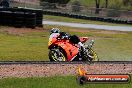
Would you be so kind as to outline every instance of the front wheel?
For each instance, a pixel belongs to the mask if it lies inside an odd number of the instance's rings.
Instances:
[[[50,61],[66,61],[66,58],[62,51],[58,49],[51,49],[49,52],[49,57]]]

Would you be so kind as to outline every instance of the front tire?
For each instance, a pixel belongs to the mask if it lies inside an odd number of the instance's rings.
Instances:
[[[51,49],[49,52],[49,57],[50,61],[66,61],[66,58],[64,54],[61,50],[57,49]]]

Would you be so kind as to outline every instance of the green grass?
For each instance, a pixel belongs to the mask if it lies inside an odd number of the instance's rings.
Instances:
[[[47,47],[49,35],[49,29],[54,28],[52,27],[57,27],[61,29],[61,31],[64,31],[70,33],[71,35],[75,34],[79,36],[87,36],[92,38],[90,39],[95,39],[95,44],[93,48],[97,53],[100,59],[100,60],[111,61],[122,61],[120,60],[127,61],[131,61],[132,55],[131,56],[132,50],[132,32],[122,32],[106,31],[102,32],[103,30],[84,29],[78,28],[67,27],[59,26],[54,26],[44,25],[44,28],[45,32],[33,32],[27,33],[20,35],[9,34],[6,32],[0,32],[0,60],[5,61],[13,60],[17,60],[24,61],[24,60],[29,61],[27,60],[39,61],[43,60],[44,61],[48,61],[48,49]],[[0,31],[3,30],[8,30],[8,27],[0,27]],[[33,30],[35,30],[34,28]]]
[[[14,78],[0,79],[0,88],[132,88],[132,82],[131,82],[127,84],[89,84],[81,85],[77,84],[76,79],[76,77],[74,76],[55,76],[57,77],[52,77],[36,78]]]
[[[89,24],[94,24],[105,25],[118,26],[132,26],[132,25],[124,24],[117,24],[104,22],[98,21],[94,21],[88,20],[78,19],[66,17],[59,16],[45,15],[42,17],[46,20],[56,21],[65,22],[76,23]]]
[[[48,36],[48,32],[41,32],[31,33],[25,34],[22,36],[17,35],[9,34],[3,32],[1,33],[0,34],[0,60],[48,60],[47,55],[48,50],[47,47]]]
[[[50,28],[54,27],[58,27],[64,31],[65,31],[71,34],[72,35],[74,34],[80,36],[85,36],[92,37],[90,38],[95,40],[95,42],[94,49],[97,53],[100,59],[100,60],[107,61],[131,61],[132,55],[131,56],[132,50],[132,45],[131,47],[132,41],[132,32],[125,32],[109,31],[104,31],[107,32],[111,32],[109,33],[104,33],[99,30],[87,29],[72,28],[68,27],[58,26],[47,26],[49,25],[45,26],[46,27],[50,29]],[[82,32],[73,31],[71,30],[82,30]],[[88,30],[87,32],[85,31]],[[84,33],[83,31],[84,29]]]
[[[108,7],[109,8],[120,7],[120,9],[129,10],[131,10],[132,8],[132,6],[130,4],[125,6],[123,4],[123,0],[108,0],[108,4],[109,2]],[[83,5],[87,7],[95,7],[95,0],[79,0],[82,6]],[[100,0],[100,7],[103,8],[105,7],[105,0]],[[70,3],[71,3],[77,0],[70,0],[69,4]]]

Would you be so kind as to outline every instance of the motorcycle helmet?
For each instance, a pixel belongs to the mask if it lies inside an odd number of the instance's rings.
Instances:
[[[60,33],[60,29],[58,28],[52,28],[50,32],[50,34],[55,33]]]

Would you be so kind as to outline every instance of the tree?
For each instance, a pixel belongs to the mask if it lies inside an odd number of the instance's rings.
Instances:
[[[108,6],[108,0],[106,0],[106,3],[105,8],[109,7]]]
[[[95,14],[99,14],[99,13],[100,9],[99,11],[100,5],[100,0],[95,0],[96,4],[96,7]]]
[[[75,12],[80,12],[81,7],[80,9],[80,7],[81,5],[79,1],[77,0],[76,2],[75,0],[72,4],[72,11]]]
[[[129,0],[130,5],[132,6],[132,0]]]
[[[127,6],[130,1],[131,0],[123,0],[123,5]]]

